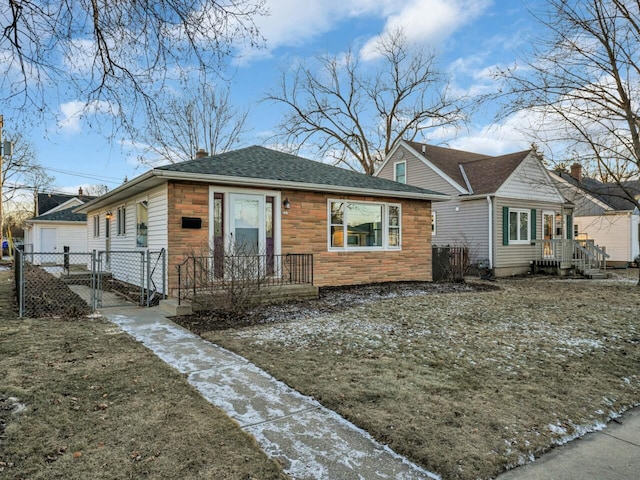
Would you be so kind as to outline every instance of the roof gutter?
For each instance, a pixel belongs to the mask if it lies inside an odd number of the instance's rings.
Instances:
[[[91,210],[98,208],[109,203],[110,198],[117,194],[133,187],[156,176],[154,173],[155,169],[147,172],[123,184],[111,191],[80,206],[73,211],[77,213],[86,213]]]

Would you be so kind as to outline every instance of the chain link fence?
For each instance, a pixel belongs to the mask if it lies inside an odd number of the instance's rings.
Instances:
[[[128,305],[150,306],[157,305],[166,293],[166,258],[165,251],[155,252],[131,251],[107,252],[103,251],[83,252],[71,252],[65,247],[64,253],[52,252],[16,252],[15,263],[15,278],[20,317],[50,317],[55,316],[78,317],[100,308]]]

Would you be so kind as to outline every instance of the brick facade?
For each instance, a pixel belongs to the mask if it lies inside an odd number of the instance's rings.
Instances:
[[[283,190],[281,196],[290,200],[291,208],[281,218],[281,253],[312,253],[314,257],[314,284],[318,286],[332,286],[393,281],[431,281],[431,265],[430,202],[414,200],[395,200],[387,198],[335,195],[301,191]],[[355,252],[329,252],[327,244],[327,203],[329,198],[400,203],[402,207],[402,251]],[[177,267],[187,256],[206,252],[209,244],[209,185],[183,182],[168,182],[168,273],[169,288],[172,295],[177,284]],[[182,216],[202,218],[202,229],[182,229]]]
[[[291,203],[288,215],[282,215],[282,253],[314,253],[314,284],[318,286],[332,286],[394,281],[431,281],[431,267],[430,202],[411,200],[394,201],[388,198],[335,195],[301,191],[282,190],[282,198],[288,197]],[[327,242],[327,203],[329,198],[400,203],[402,206],[402,251],[349,252],[329,252]]]

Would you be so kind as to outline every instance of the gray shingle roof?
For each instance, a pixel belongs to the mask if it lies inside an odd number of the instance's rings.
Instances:
[[[87,214],[76,213],[72,211],[79,207],[75,206],[70,208],[45,214],[31,219],[31,221],[48,221],[71,222],[86,222],[87,218]]]
[[[460,168],[461,165],[464,169],[474,194],[484,194],[496,192],[525,158],[529,155],[530,151],[523,151],[497,156],[492,156],[465,151],[412,142],[406,142],[416,151],[446,174],[463,188],[468,189]]]
[[[247,184],[251,184],[251,179],[302,184],[360,189],[388,191],[403,193],[438,195],[442,194],[429,190],[367,175],[259,146],[253,146],[212,156],[155,168],[156,170],[206,175],[246,178]]]
[[[573,185],[583,190],[612,208],[613,210],[622,211],[635,210],[635,205],[628,197],[629,194],[634,195],[640,195],[640,181],[633,181],[623,182],[623,185],[627,191],[626,193],[621,186],[614,183],[603,183],[595,179],[583,176],[579,181],[567,172],[557,169],[554,173]]]

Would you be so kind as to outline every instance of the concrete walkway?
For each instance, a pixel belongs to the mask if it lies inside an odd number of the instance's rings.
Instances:
[[[640,407],[627,412],[616,421],[610,422],[604,430],[592,433],[552,450],[532,463],[512,470],[498,477],[499,480],[583,480],[590,479],[613,480],[628,480],[640,478]]]
[[[157,307],[149,309],[135,308],[104,309],[101,313],[143,344],[164,361],[186,375],[189,382],[209,401],[222,409],[239,423],[243,429],[254,436],[267,454],[281,463],[286,473],[296,479],[389,479],[404,480],[439,479],[437,475],[423,469],[378,443],[367,433],[321,405],[312,398],[301,395],[243,358],[204,340],[170,321]]]

